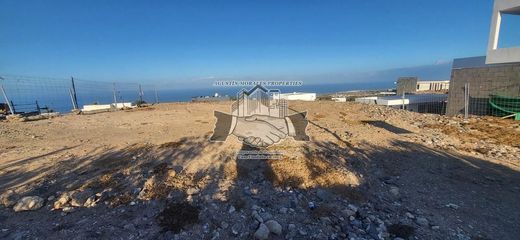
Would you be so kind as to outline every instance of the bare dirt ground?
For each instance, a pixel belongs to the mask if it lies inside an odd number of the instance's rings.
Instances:
[[[239,150],[253,150],[231,136],[223,143],[208,142],[215,123],[213,110],[229,112],[230,103],[218,103],[183,103],[161,104],[146,108],[90,115],[69,115],[45,120],[25,122],[0,122],[0,239],[94,239],[107,238],[130,239],[265,239],[413,239],[517,239],[520,234],[520,124],[511,120],[480,118],[467,121],[435,115],[419,114],[376,106],[351,103],[314,102],[290,102],[291,109],[308,112],[309,125],[307,131],[312,141],[300,142],[288,139],[267,149],[281,152],[281,159],[257,160],[238,158]],[[15,212],[13,205],[26,196],[39,196],[43,206],[34,210]]]

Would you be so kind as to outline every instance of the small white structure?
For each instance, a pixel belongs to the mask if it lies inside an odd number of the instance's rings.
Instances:
[[[331,100],[335,102],[346,102],[346,97],[332,97]]]
[[[404,99],[402,96],[396,96],[374,97],[366,97],[356,98],[355,101],[356,102],[368,104],[374,104],[388,106],[397,106],[415,104],[419,104],[435,102],[442,102],[447,100],[447,94],[419,94],[415,95],[406,95]]]
[[[308,93],[298,92],[294,92],[292,93],[288,93],[280,94],[280,98],[283,99],[291,101],[289,100],[311,101],[315,101],[316,99],[316,93]]]
[[[379,97],[374,96],[372,97],[365,97],[355,98],[355,102],[366,104],[377,104],[377,102],[376,102],[378,98]]]
[[[84,105],[81,111],[87,111],[85,112],[92,111],[96,111],[109,110],[115,108],[119,109],[128,108],[133,108],[137,107],[130,102],[126,102],[124,103],[117,103],[97,105]]]
[[[499,48],[498,46],[502,16],[502,15],[506,14],[513,15],[520,15],[520,0],[495,0],[491,24],[486,60],[486,64],[509,63],[516,62],[520,62],[520,47],[504,48]]]

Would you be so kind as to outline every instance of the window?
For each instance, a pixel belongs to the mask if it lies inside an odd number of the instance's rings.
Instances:
[[[501,20],[499,36],[498,41],[498,48],[503,48],[520,47],[520,15],[509,14],[505,13],[501,13]]]

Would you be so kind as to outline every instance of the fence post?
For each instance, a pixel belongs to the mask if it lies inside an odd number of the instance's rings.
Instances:
[[[38,113],[41,114],[41,109],[39,105],[37,99],[35,102]]]
[[[116,85],[117,84],[113,83],[113,92],[114,104],[116,111],[117,109],[117,100],[116,89]]]
[[[469,111],[469,83],[465,83],[464,88],[464,119],[466,120],[468,119]]]
[[[78,109],[77,97],[75,85],[74,79],[75,78],[71,77],[72,88],[71,95],[73,103],[73,107],[75,111],[76,110]]]
[[[402,109],[405,110],[405,93],[403,90],[402,97]]]
[[[73,90],[71,89],[69,89],[69,93],[73,107],[74,110],[77,110],[78,108],[74,100]]]
[[[143,93],[142,88],[140,83],[139,86],[139,95],[140,105],[143,101]]]
[[[8,98],[6,93],[3,87],[3,85],[0,85],[0,88],[1,90],[5,100],[9,108],[11,114],[15,114],[14,107],[13,109],[12,103]]]

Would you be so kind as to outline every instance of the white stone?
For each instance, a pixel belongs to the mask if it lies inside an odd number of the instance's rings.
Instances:
[[[26,196],[19,200],[13,208],[14,212],[36,210],[42,207],[44,202],[44,199],[40,197],[36,196]]]
[[[58,199],[58,200],[54,202],[54,209],[59,209],[63,207],[71,200],[70,195],[68,192],[65,192],[61,194],[61,195]]]

